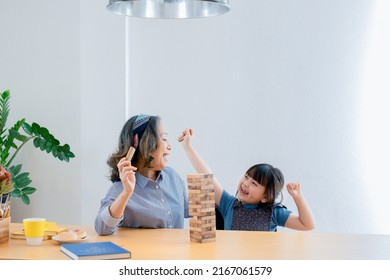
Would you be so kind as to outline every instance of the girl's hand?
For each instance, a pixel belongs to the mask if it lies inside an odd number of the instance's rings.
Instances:
[[[293,183],[288,183],[287,185],[287,189],[290,195],[294,198],[301,196],[301,188],[299,182],[291,182]]]
[[[179,138],[179,142],[181,142],[184,148],[185,148],[191,145],[192,138],[193,134],[193,130],[192,128],[188,128],[183,131],[181,136]]]
[[[304,197],[301,192],[301,188],[299,182],[287,183],[287,189],[289,193],[293,198],[298,210],[298,214],[291,213],[288,218],[284,226],[291,229],[300,230],[312,230],[314,227],[314,219],[310,208]]]
[[[120,178],[123,185],[123,191],[128,194],[132,194],[134,190],[136,180],[135,177],[135,171],[138,169],[130,164],[132,163],[124,157],[119,161],[117,165]]]

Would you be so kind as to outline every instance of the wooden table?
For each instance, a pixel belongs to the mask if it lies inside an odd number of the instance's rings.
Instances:
[[[87,230],[89,238],[86,242],[103,241],[111,241],[131,251],[133,259],[142,260],[254,260],[258,259],[277,260],[390,260],[390,235],[347,234],[333,233],[299,232],[276,232],[222,231],[217,231],[216,241],[202,244],[191,242],[189,238],[189,231],[185,229],[135,229],[121,228],[115,234],[108,236],[98,236],[91,225],[83,228]],[[53,260],[70,259],[60,251],[60,246],[55,240],[45,240],[41,246],[27,246],[24,240],[10,239],[8,243],[0,244],[0,259],[28,259]],[[22,229],[22,224],[11,224],[11,232]],[[76,226],[66,226],[70,229]]]

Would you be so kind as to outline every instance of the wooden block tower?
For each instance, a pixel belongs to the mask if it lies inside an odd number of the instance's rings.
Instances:
[[[215,241],[216,235],[215,203],[214,187],[213,182],[213,174],[201,173],[203,174],[193,174],[187,175],[189,204],[189,214],[194,217],[189,221],[190,227],[190,240],[199,243],[210,242]]]

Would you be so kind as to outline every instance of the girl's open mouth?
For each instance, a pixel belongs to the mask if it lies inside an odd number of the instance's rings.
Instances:
[[[245,195],[245,196],[249,194],[248,190],[241,186],[240,188],[240,192],[244,195]]]

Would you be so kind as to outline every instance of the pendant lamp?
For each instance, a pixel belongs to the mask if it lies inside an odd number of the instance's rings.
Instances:
[[[229,11],[230,7],[229,6],[228,0],[109,0],[109,4],[107,6],[107,10],[116,14],[135,17],[148,18],[159,18],[176,19],[180,18],[184,19],[188,18],[209,17],[223,14]]]

